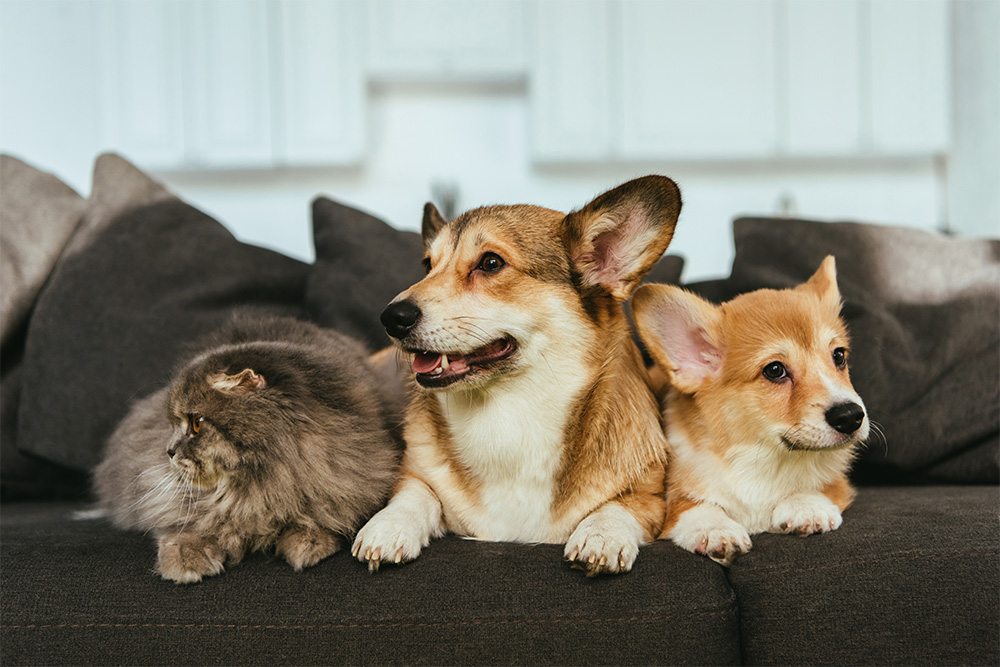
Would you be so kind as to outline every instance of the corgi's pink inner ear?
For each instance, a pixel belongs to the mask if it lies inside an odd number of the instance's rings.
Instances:
[[[579,274],[584,285],[601,288],[619,300],[626,300],[644,275],[662,255],[671,240],[681,206],[680,194],[675,182],[663,176],[647,176],[626,183],[601,195],[581,209],[568,214],[564,223],[564,236],[570,259]]]
[[[640,286],[633,302],[636,323],[642,338],[657,364],[665,371],[672,384],[682,392],[693,393],[706,381],[719,375],[724,359],[724,349],[717,336],[720,317],[716,306],[677,287],[658,285]]]

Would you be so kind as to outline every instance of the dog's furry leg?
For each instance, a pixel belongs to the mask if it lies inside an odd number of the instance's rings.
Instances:
[[[374,516],[358,533],[352,548],[352,555],[368,565],[370,571],[375,572],[381,563],[400,563],[409,561],[418,557],[423,547],[427,546],[432,537],[439,537],[444,534],[444,525],[440,500],[430,487],[418,478],[404,473],[397,485],[397,489],[387,506]]]
[[[564,557],[574,567],[586,570],[588,576],[619,573],[630,571],[638,554],[638,548],[655,538],[660,529],[664,514],[663,483],[663,467],[657,464],[650,468],[646,477],[636,488],[601,506],[581,521],[568,540],[564,550]]]

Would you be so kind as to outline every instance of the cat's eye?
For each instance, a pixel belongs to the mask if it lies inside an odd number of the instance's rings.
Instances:
[[[505,266],[504,260],[498,255],[491,252],[487,252],[481,257],[476,269],[489,273],[495,273]]]
[[[196,415],[188,415],[188,431],[190,435],[194,435],[199,433],[205,420],[203,417]]]
[[[837,347],[832,354],[833,362],[838,369],[842,369],[846,368],[847,362],[847,353],[846,349],[842,347]]]
[[[762,373],[765,378],[772,382],[780,382],[789,377],[787,369],[781,362],[775,361],[768,364],[763,368]]]

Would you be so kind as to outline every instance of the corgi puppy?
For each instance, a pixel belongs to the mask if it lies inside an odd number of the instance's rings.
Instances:
[[[658,406],[622,306],[669,244],[681,206],[679,190],[670,178],[648,175],[612,189],[570,215],[530,205],[478,207],[447,223],[430,203],[422,219],[427,277],[395,297],[380,318],[407,364],[414,388],[404,430],[406,445],[400,478],[390,502],[359,531],[351,552],[374,571],[382,563],[399,563],[417,558],[430,539],[448,532],[483,540],[565,544],[564,558],[590,575],[629,571],[641,544],[657,537],[663,518],[663,485],[666,445]]]
[[[717,306],[679,288],[665,285],[641,286],[632,303],[637,328],[654,361],[667,379],[664,416],[671,458],[667,474],[667,509],[661,536],[690,551],[704,554],[725,565],[752,547],[751,536],[764,531],[805,535],[836,530],[855,494],[846,476],[857,446],[869,436],[869,422],[863,402],[853,388],[848,373],[849,334],[839,314],[841,306],[834,257],[829,255],[809,281],[791,290],[757,290]]]

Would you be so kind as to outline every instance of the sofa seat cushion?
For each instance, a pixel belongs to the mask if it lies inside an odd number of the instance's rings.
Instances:
[[[661,542],[643,548],[631,574],[590,580],[561,562],[561,546],[485,543],[450,537],[433,541],[416,562],[371,573],[344,551],[298,574],[280,559],[258,554],[199,584],[181,587],[154,575],[155,547],[151,536],[117,531],[101,520],[71,520],[72,503],[19,503],[4,505],[0,523],[4,563],[2,570],[2,664],[386,664],[734,664],[739,662],[737,608],[722,567]]]
[[[766,534],[755,537],[752,552],[736,560],[728,574],[739,601],[743,660],[748,664],[931,664],[999,664],[1000,606],[998,567],[1000,532],[997,521],[1000,498],[994,486],[862,488],[854,505],[845,512],[843,527],[829,534],[804,538]]]

